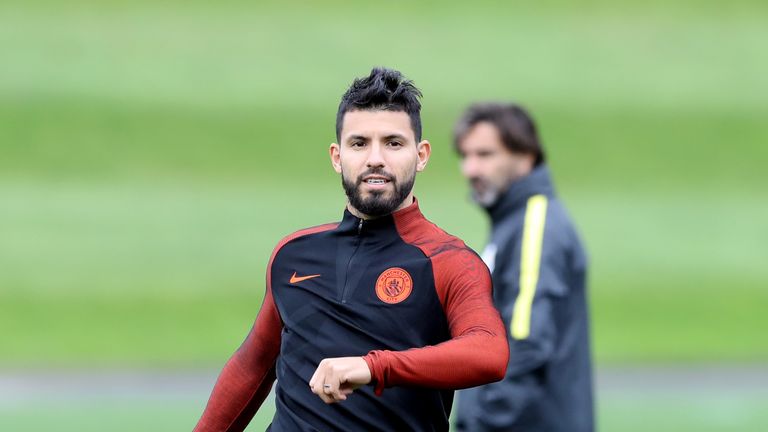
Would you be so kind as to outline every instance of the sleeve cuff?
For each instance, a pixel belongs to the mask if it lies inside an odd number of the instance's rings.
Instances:
[[[367,355],[363,357],[367,364],[371,373],[371,383],[374,387],[374,392],[377,396],[381,396],[385,387],[384,369],[381,364],[384,359],[381,351],[370,351]]]

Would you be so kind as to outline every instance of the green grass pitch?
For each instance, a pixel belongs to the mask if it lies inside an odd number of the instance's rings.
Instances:
[[[339,218],[344,204],[341,187],[327,160],[327,147],[334,139],[335,106],[349,82],[378,64],[402,69],[424,91],[424,135],[433,143],[434,157],[415,189],[426,215],[479,250],[484,243],[487,221],[469,201],[450,142],[450,126],[466,104],[477,99],[516,100],[530,107],[540,127],[560,194],[575,218],[591,255],[590,292],[596,365],[765,364],[768,357],[764,334],[768,301],[768,197],[767,58],[768,9],[762,1],[592,2],[576,5],[561,0],[527,4],[502,2],[390,2],[373,10],[339,1],[322,3],[237,2],[214,6],[201,2],[26,2],[10,0],[0,7],[0,369],[218,369],[247,333],[263,297],[264,268],[272,247],[285,233]],[[631,417],[670,419],[657,430],[764,429],[768,422],[757,407],[766,398],[726,395],[671,401],[645,395],[616,395],[598,405],[603,430],[632,431]],[[72,429],[95,430],[108,418],[165,419],[170,430],[196,416],[204,400],[168,402],[162,411],[144,399],[104,408],[104,417]],[[31,419],[31,406],[2,405],[0,429],[54,430],[56,420]],[[51,419],[80,422],[87,410],[75,400],[70,406],[50,402]],[[714,419],[719,407],[734,408]]]

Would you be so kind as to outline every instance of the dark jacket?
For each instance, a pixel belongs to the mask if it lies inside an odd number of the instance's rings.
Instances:
[[[362,220],[345,211],[342,222],[299,231],[281,241],[274,251],[267,270],[267,292],[252,332],[223,369],[196,431],[243,431],[276,380],[276,412],[269,431],[447,431],[454,390],[502,379],[509,353],[503,325],[492,303],[490,274],[480,258],[458,239],[447,234],[423,217],[415,201],[411,206],[375,220]],[[322,358],[362,356],[371,370],[372,385],[359,388],[343,402],[327,405],[309,390],[308,382]]]
[[[459,392],[458,399],[457,430],[462,431],[481,432],[502,431],[525,432],[585,432],[594,430],[588,311],[585,288],[587,258],[572,223],[560,201],[556,198],[547,166],[542,164],[527,176],[513,183],[505,194],[488,210],[492,223],[491,239],[483,255],[492,272],[495,305],[500,312],[508,332],[510,347],[510,361],[503,381]]]

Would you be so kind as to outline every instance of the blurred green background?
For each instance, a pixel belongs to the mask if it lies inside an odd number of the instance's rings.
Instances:
[[[433,143],[433,158],[415,186],[426,216],[481,250],[488,229],[484,215],[471,204],[449,141],[452,123],[468,103],[481,99],[514,100],[528,106],[538,122],[560,194],[576,221],[590,251],[594,351],[597,368],[682,368],[716,365],[728,372],[748,365],[764,378],[768,365],[768,222],[768,55],[768,4],[762,1],[530,2],[319,2],[85,1],[58,2],[5,0],[0,10],[0,376],[91,370],[217,371],[244,337],[261,305],[265,266],[272,248],[287,232],[339,218],[346,200],[327,157],[339,98],[354,77],[366,75],[373,65],[399,68],[423,90],[424,136]],[[704,397],[661,398],[629,389],[598,394],[601,430],[630,430],[640,419],[657,418],[657,430],[767,430],[768,392],[744,393],[738,389]],[[209,394],[204,391],[163,402],[165,410],[140,397],[105,408],[87,397],[43,402],[49,415],[39,416],[39,403],[0,397],[0,430],[102,430],[100,420],[118,422],[111,430],[187,430],[193,426]],[[253,426],[256,431],[269,421],[268,406]],[[95,410],[103,417],[83,420]],[[708,421],[713,411],[723,423]]]

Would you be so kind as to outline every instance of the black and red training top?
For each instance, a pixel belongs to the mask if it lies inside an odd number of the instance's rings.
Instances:
[[[269,431],[447,431],[454,390],[499,380],[504,376],[509,354],[505,329],[492,302],[490,277],[485,264],[462,241],[442,231],[423,216],[415,199],[412,205],[390,215],[372,220],[362,220],[345,211],[342,222],[298,231],[282,240],[275,248],[267,270],[266,295],[255,324],[245,341],[224,367],[196,431],[243,431],[269,392],[276,377],[276,411]],[[373,384],[357,390],[345,401],[327,406],[307,385],[322,358],[363,356],[371,371]]]

